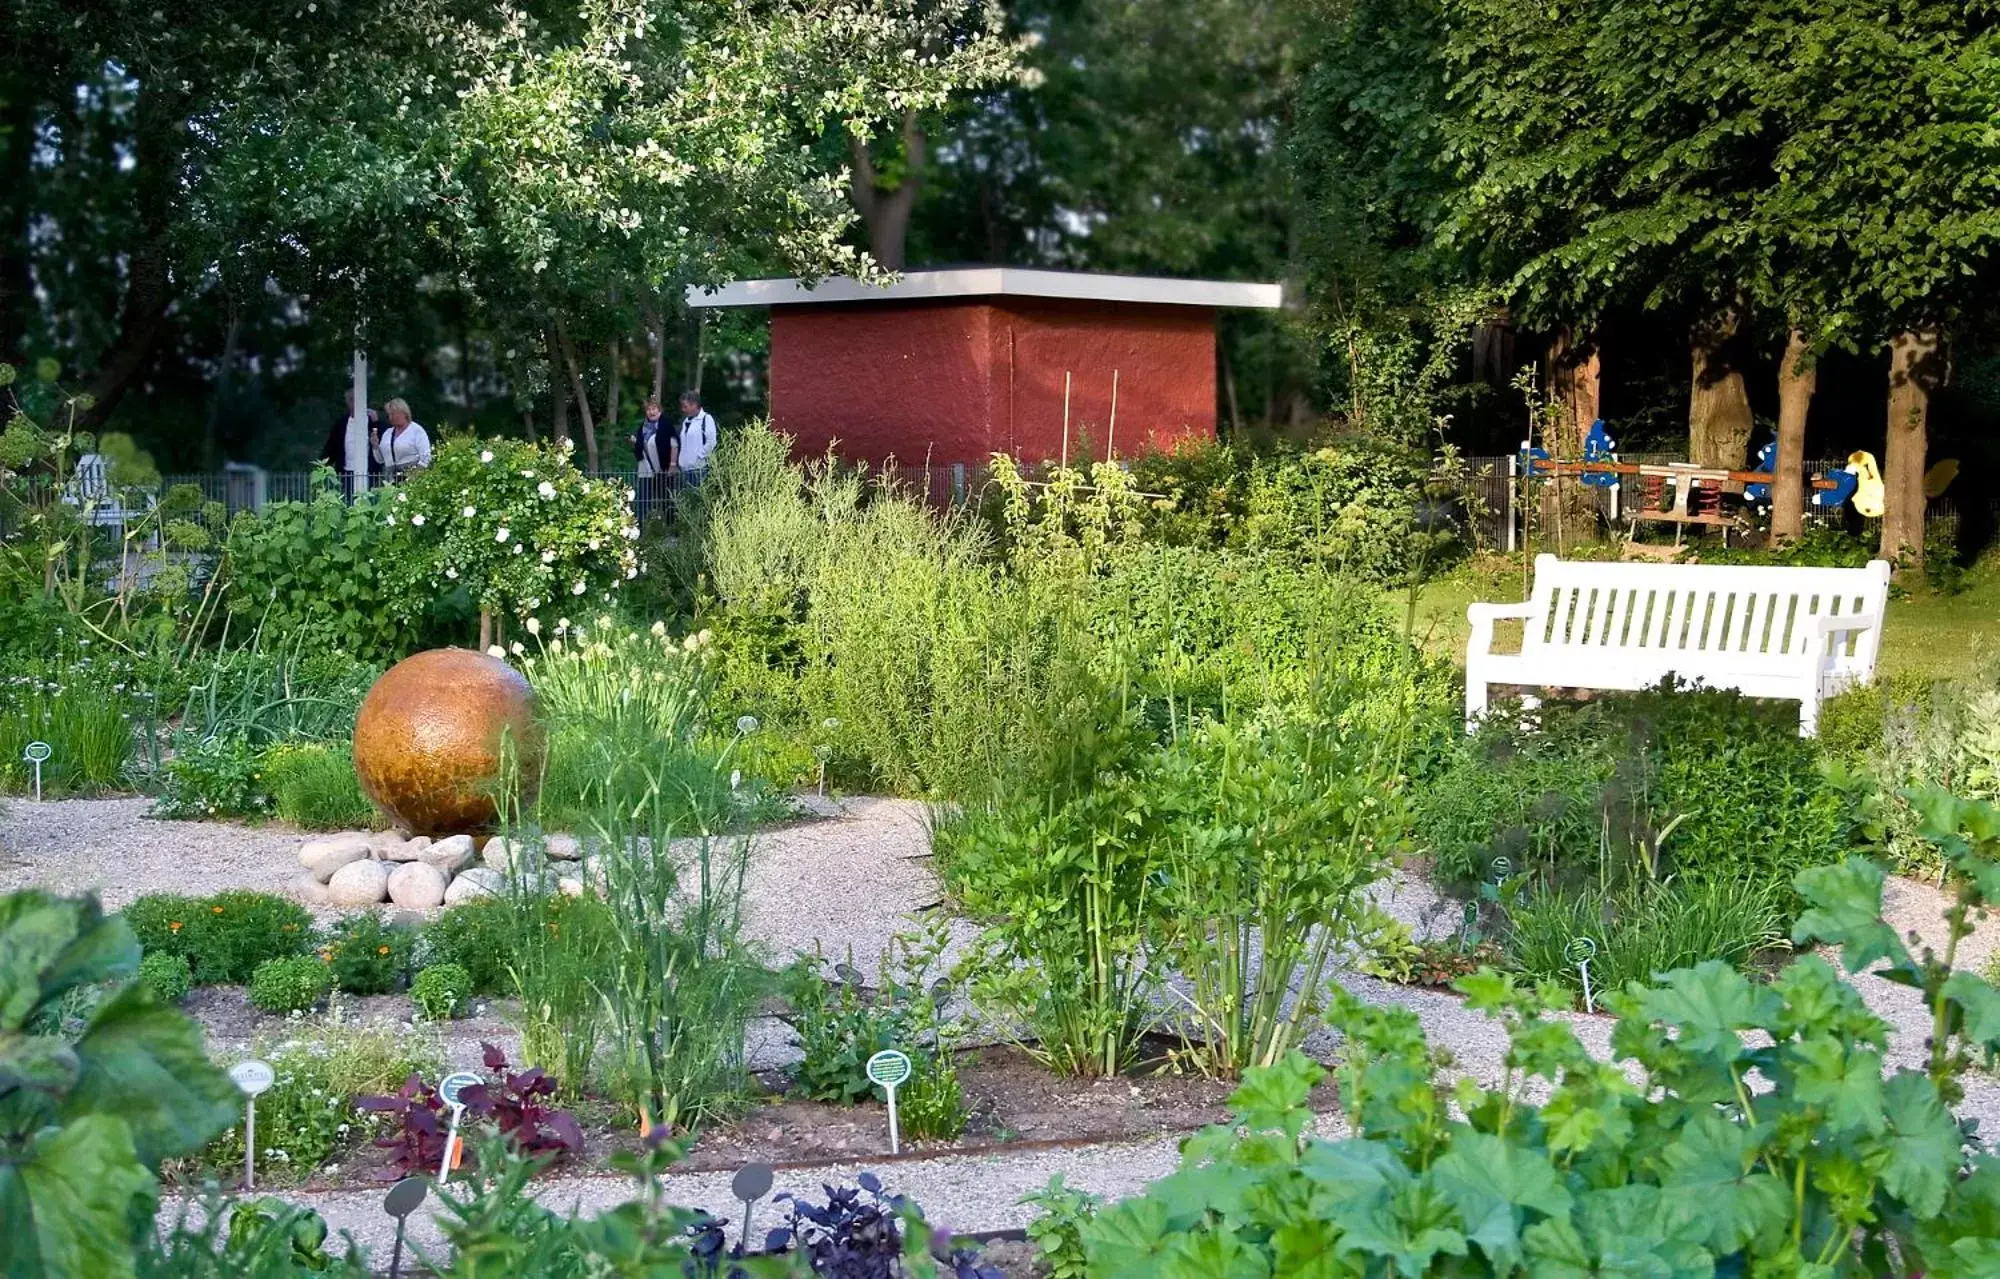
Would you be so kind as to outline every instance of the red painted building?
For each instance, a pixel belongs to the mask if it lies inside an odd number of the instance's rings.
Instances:
[[[1032,462],[1059,458],[1064,453],[1066,393],[1069,456],[1076,461],[1216,434],[1216,310],[1225,307],[1273,309],[1282,301],[1279,286],[983,267],[909,272],[884,288],[838,278],[810,286],[788,279],[747,281],[688,295],[692,307],[770,307],[769,409],[774,426],[794,436],[800,456],[822,455],[830,445],[844,458],[880,463],[892,456],[905,465],[983,464],[996,451]]]

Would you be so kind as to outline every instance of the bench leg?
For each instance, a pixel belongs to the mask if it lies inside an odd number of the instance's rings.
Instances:
[[[1810,696],[1802,700],[1800,712],[1800,736],[1806,738],[1816,737],[1820,706],[1818,696]]]
[[[1468,672],[1466,683],[1466,729],[1468,733],[1476,731],[1478,723],[1488,706],[1488,687],[1484,679],[1474,673]]]

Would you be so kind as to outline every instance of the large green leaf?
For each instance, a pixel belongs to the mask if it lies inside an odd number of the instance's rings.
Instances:
[[[1554,1217],[1567,1217],[1572,1197],[1546,1156],[1485,1133],[1461,1132],[1455,1137],[1450,1151],[1433,1164],[1427,1180],[1455,1207],[1462,1218],[1466,1237],[1480,1246],[1499,1273],[1507,1273],[1520,1263],[1521,1233],[1530,1210]]]
[[[122,1121],[108,1115],[87,1116],[38,1136],[18,1161],[0,1162],[0,1221],[7,1228],[0,1235],[0,1272],[12,1279],[122,1279],[133,1274],[132,1222],[151,1216],[139,1206],[151,1203],[156,1187],[151,1174],[137,1161],[129,1133]]]
[[[1759,1138],[1756,1133],[1712,1112],[1696,1117],[1661,1154],[1664,1171],[1661,1181],[1669,1211],[1704,1222],[1708,1246],[1718,1255],[1740,1251],[1757,1241],[1775,1237],[1788,1222],[1792,1198],[1786,1185],[1770,1173],[1758,1171]]]
[[[115,1115],[127,1124],[140,1159],[150,1166],[198,1148],[233,1122],[242,1098],[228,1076],[207,1058],[199,1025],[180,1011],[161,1005],[149,987],[133,982],[101,1005],[75,1046],[80,1068],[76,1085],[61,1107],[67,1120],[94,1114]]]
[[[1753,986],[1743,974],[1722,961],[1709,960],[1691,969],[1679,969],[1664,975],[1664,985],[1646,989],[1641,998],[1641,1015],[1679,1029],[1677,1044],[1689,1053],[1734,1061],[1746,1053],[1741,1031],[1765,1028],[1782,1006],[1776,996],[1766,989]]]
[[[1970,972],[1958,971],[1946,979],[1941,993],[1958,1004],[1963,1014],[1963,1033],[1967,1039],[1990,1049],[2000,1049],[2000,992],[1991,984]]]
[[[1093,1276],[1099,1279],[1144,1279],[1157,1274],[1171,1238],[1168,1208],[1153,1199],[1144,1197],[1126,1200],[1111,1206],[1083,1225],[1081,1233]]]
[[[1926,1074],[1906,1071],[1891,1078],[1883,1089],[1889,1156],[1880,1173],[1883,1186],[1921,1218],[1935,1216],[1942,1208],[1948,1187],[1956,1180],[1961,1164],[1962,1132]]]
[[[94,897],[64,899],[37,892],[21,892],[0,899],[0,1029],[19,1029],[41,1008],[75,986],[124,976],[136,971],[140,955],[138,943],[121,917],[105,917]]]
[[[1791,1068],[1791,1099],[1801,1105],[1820,1109],[1828,1126],[1837,1134],[1860,1130],[1874,1135],[1883,1129],[1882,1058],[1876,1049],[1850,1045],[1830,1036],[1815,1036],[1786,1047],[1784,1056]]]
[[[1893,970],[1905,971],[1911,969],[1911,957],[1892,927],[1882,919],[1882,893],[1887,873],[1877,862],[1855,855],[1836,865],[1818,867],[1799,873],[1794,886],[1811,906],[1794,922],[1793,941],[1801,945],[1816,941],[1842,946],[1842,961],[1848,972],[1857,972],[1879,960],[1888,959]]]

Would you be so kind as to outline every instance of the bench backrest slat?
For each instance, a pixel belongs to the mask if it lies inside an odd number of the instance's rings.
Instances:
[[[1878,561],[1862,569],[1809,567],[1677,565],[1563,561],[1548,555],[1537,557],[1531,602],[1536,610],[1525,629],[1523,651],[1594,648],[1600,651],[1671,652],[1696,675],[1700,662],[1693,655],[1707,654],[1722,662],[1729,654],[1773,656],[1806,654],[1814,641],[1811,618],[1882,609],[1886,600],[1887,566]],[[1838,636],[1827,654],[1833,673],[1872,668],[1880,628]]]

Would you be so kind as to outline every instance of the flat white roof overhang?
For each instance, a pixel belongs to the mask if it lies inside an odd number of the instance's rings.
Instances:
[[[1282,307],[1282,285],[1039,270],[1004,267],[977,267],[907,271],[887,285],[875,285],[845,277],[831,277],[811,285],[793,277],[741,281],[715,288],[690,287],[686,293],[686,304],[694,308],[724,308],[796,304],[926,300],[981,297],[1029,297],[1104,302],[1273,310]]]

